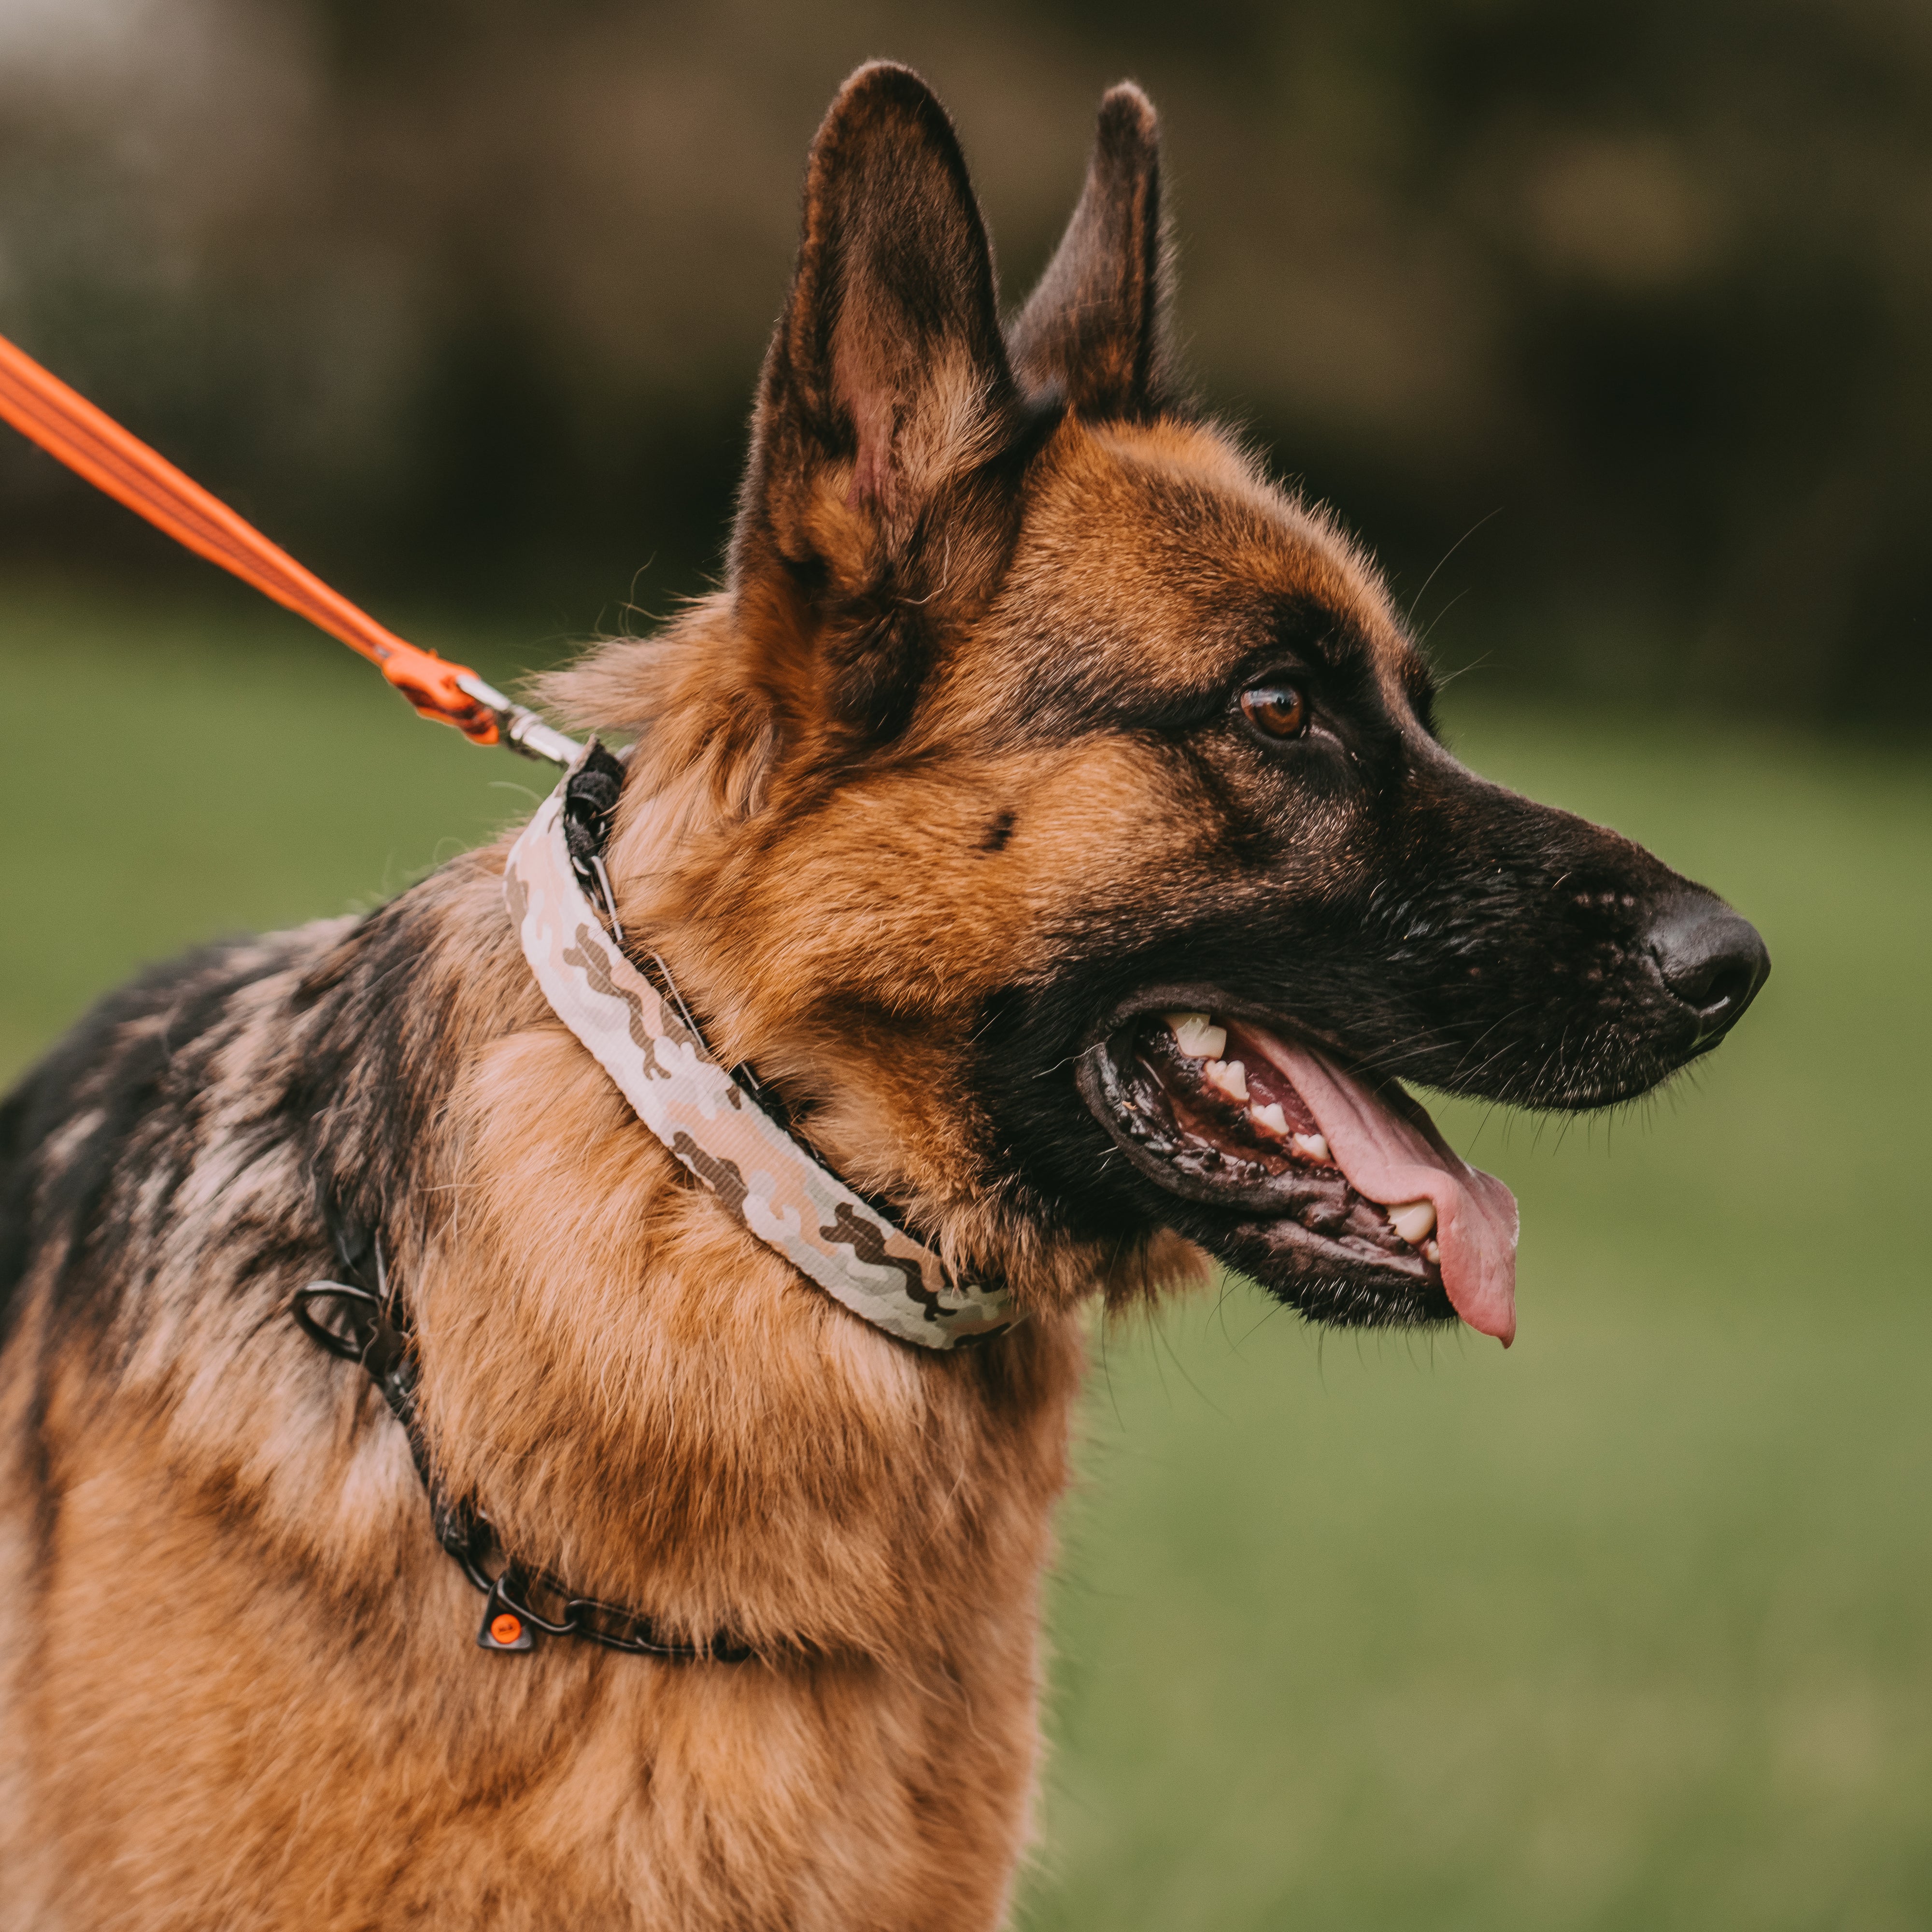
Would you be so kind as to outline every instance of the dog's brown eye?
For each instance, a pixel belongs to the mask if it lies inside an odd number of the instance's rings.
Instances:
[[[1243,692],[1240,701],[1244,716],[1258,730],[1269,737],[1285,740],[1299,736],[1306,730],[1310,716],[1306,693],[1298,686],[1286,682],[1259,684]]]

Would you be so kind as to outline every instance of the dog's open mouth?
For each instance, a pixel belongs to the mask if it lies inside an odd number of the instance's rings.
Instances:
[[[1180,1216],[1186,1229],[1316,1316],[1346,1322],[1419,1322],[1456,1318],[1508,1345],[1514,1336],[1516,1204],[1504,1184],[1468,1166],[1446,1145],[1424,1109],[1394,1082],[1370,1084],[1280,1024],[1230,1012],[1208,1000],[1134,1011],[1082,1058],[1079,1082],[1087,1102],[1138,1168],[1173,1193],[1211,1212]]]

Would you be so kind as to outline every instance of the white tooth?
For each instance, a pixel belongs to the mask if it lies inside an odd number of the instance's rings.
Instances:
[[[1249,1117],[1251,1123],[1264,1132],[1278,1138],[1288,1138],[1289,1132],[1282,1103],[1276,1102],[1264,1106],[1250,1106]]]
[[[1422,1243],[1421,1251],[1425,1258],[1431,1263],[1439,1264],[1441,1259],[1440,1244],[1435,1238],[1430,1238]]]
[[[1162,1016],[1174,1036],[1179,1052],[1185,1056],[1198,1059],[1217,1060],[1226,1048],[1226,1030],[1214,1024],[1210,1015],[1199,1012],[1172,1012]]]
[[[1412,1245],[1418,1244],[1435,1229],[1437,1214],[1432,1201],[1425,1199],[1389,1206],[1385,1210],[1394,1227],[1402,1240]]]
[[[1324,1136],[1318,1132],[1312,1134],[1296,1133],[1292,1137],[1291,1145],[1294,1152],[1312,1161],[1322,1164],[1332,1164],[1333,1156]]]
[[[1230,1099],[1245,1105],[1249,1099],[1244,1062],[1211,1059],[1203,1070],[1205,1082]]]

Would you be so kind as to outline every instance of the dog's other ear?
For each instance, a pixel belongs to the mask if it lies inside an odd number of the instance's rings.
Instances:
[[[886,642],[875,634],[888,609],[973,572],[974,511],[988,496],[981,472],[1016,440],[1024,415],[1004,352],[991,250],[958,140],[942,106],[918,76],[901,66],[875,63],[847,81],[816,135],[807,166],[802,237],[792,291],[765,361],[733,550],[734,583],[749,593],[776,556],[834,620],[856,598],[867,604],[872,656]],[[946,545],[926,545],[924,532],[944,521]],[[950,563],[926,552],[946,548]]]
[[[1030,392],[1057,392],[1076,413],[1094,418],[1144,418],[1172,401],[1166,323],[1170,276],[1162,198],[1158,119],[1151,103],[1136,85],[1123,82],[1103,97],[1084,192],[1060,243],[1038,286],[1010,331],[1010,348],[1016,372]]]

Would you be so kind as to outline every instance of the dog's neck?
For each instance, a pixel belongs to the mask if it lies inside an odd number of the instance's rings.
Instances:
[[[517,839],[506,861],[504,897],[530,969],[554,1011],[604,1070],[644,1124],[743,1226],[850,1312],[910,1345],[939,1350],[976,1344],[1024,1317],[1000,1287],[963,1279],[883,1205],[854,1192],[790,1127],[748,1067],[733,1071],[717,1061],[655,953],[649,976],[629,956],[614,914],[602,850],[623,766],[594,742]]]
[[[762,694],[758,667],[770,647],[748,640],[743,596],[707,599],[652,639],[620,640],[548,684],[547,696],[580,722],[616,720],[636,737],[606,854],[626,932],[668,961],[721,1062],[753,1065],[838,1174],[856,1189],[900,1208],[963,1276],[1006,1283],[1028,1309],[1070,1308],[1098,1292],[1116,1306],[1202,1276],[1206,1263],[1192,1245],[1166,1230],[1082,1240],[1064,1232],[998,1175],[980,1108],[962,1081],[984,1014],[984,987],[930,976],[916,1007],[907,1004],[908,984],[878,950],[882,926],[916,928],[929,915],[916,866],[893,877],[890,898],[840,877],[811,830],[775,850],[771,826],[833,794],[866,838],[892,830],[867,814],[864,789],[830,749],[797,742],[812,728],[786,716]],[[759,614],[769,628],[797,622],[797,611],[782,603]]]
[[[944,1605],[985,1598],[994,1568],[1043,1561],[1050,1504],[1064,1482],[1065,1432],[1084,1354],[1077,1314],[1049,1310],[979,1348],[937,1356],[892,1340],[831,1301],[691,1184],[574,1038],[520,987],[490,1040],[476,1042],[446,1106],[454,1170],[417,1178],[422,1225],[398,1228],[396,1267],[416,1316],[423,1422],[446,1487],[478,1501],[507,1547],[606,1598],[646,1609],[666,1635],[698,1639],[724,1628],[755,1645],[905,1654],[937,1642]],[[499,984],[507,934],[484,878],[429,969]],[[397,1463],[400,1496],[410,1493],[406,1461]]]
[[[502,903],[502,848],[462,860],[425,885],[409,958],[410,1024],[439,1025],[436,1160],[377,1203],[417,1324],[423,1421],[450,1491],[473,1497],[520,1557],[652,1615],[668,1635],[874,1649],[928,1642],[940,1605],[981,1599],[988,1564],[1041,1561],[1082,1355],[1079,1305],[1098,1294],[1120,1302],[1190,1273],[1194,1252],[1176,1239],[1111,1251],[1057,1235],[982,1188],[970,1108],[946,1070],[974,1018],[969,999],[888,1017],[866,999],[863,944],[785,856],[765,854],[758,792],[773,782],[770,727],[729,697],[734,668],[702,610],[659,644],[616,647],[598,674],[652,692],[608,851],[624,927],[665,955],[724,1060],[749,1059],[808,1120],[812,1141],[854,1185],[909,1206],[952,1253],[1010,1283],[1030,1318],[975,1349],[934,1355],[891,1340],[833,1303],[694,1185],[536,988]]]

